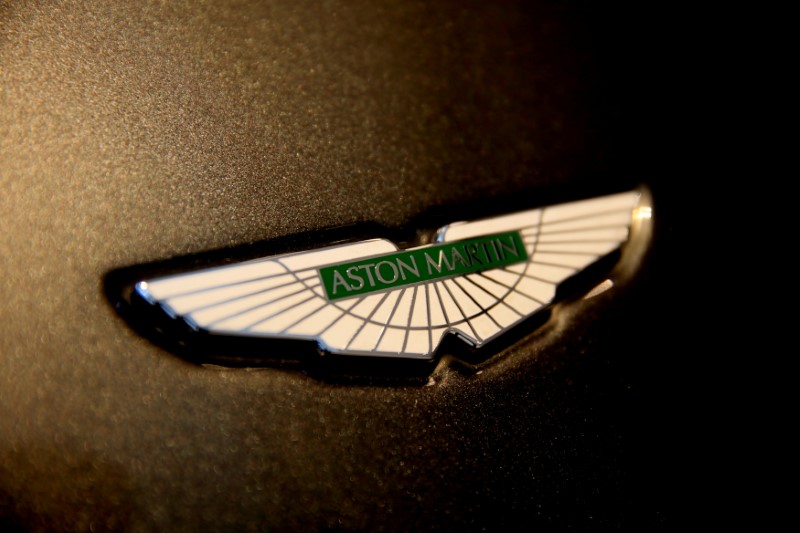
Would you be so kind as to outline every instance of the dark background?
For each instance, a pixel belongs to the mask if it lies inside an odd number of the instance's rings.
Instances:
[[[692,15],[634,3],[546,2],[195,2],[0,3],[0,389],[0,525],[23,529],[172,529],[377,530],[496,529],[520,519],[527,529],[660,529],[692,503],[687,492],[674,491],[687,435],[678,411],[685,391],[675,369],[692,358],[681,336],[677,302],[684,299],[675,227],[687,214],[677,199],[696,176],[683,162],[693,136],[682,120],[688,83],[683,67],[686,36],[677,22]],[[192,365],[136,334],[115,311],[104,290],[104,277],[119,268],[284,239],[342,225],[373,223],[403,231],[421,214],[497,198],[530,196],[530,205],[623,190],[640,185],[649,186],[655,202],[652,243],[638,270],[601,296],[561,308],[546,327],[504,348],[478,369],[446,360],[432,373],[430,385],[338,382],[283,368],[233,369]]]

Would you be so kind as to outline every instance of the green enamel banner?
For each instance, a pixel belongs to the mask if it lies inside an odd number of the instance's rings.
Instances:
[[[528,257],[519,232],[508,232],[448,243],[439,244],[323,267],[318,270],[329,300],[336,300],[428,281],[482,271],[527,261]]]

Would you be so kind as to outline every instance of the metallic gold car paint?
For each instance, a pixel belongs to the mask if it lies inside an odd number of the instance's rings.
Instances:
[[[640,357],[662,292],[649,265],[596,298],[556,310],[551,323],[476,369],[445,357],[428,385],[329,381],[278,368],[225,370],[188,365],[138,336],[117,316],[102,292],[102,277],[114,268],[367,220],[398,227],[428,208],[519,192],[622,190],[641,181],[639,131],[627,132],[623,106],[636,61],[617,54],[628,29],[611,14],[576,3],[398,2],[4,2],[0,3],[0,427],[0,524],[35,529],[188,529],[361,530],[476,529],[521,518],[532,527],[661,524],[664,506],[648,480],[662,472],[636,448],[648,444],[635,403],[648,399],[649,370]]]

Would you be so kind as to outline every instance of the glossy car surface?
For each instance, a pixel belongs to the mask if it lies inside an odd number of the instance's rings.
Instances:
[[[0,7],[0,334],[0,525],[23,529],[87,529],[460,530],[498,529],[522,521],[528,529],[659,528],[674,508],[662,482],[670,473],[669,374],[676,345],[673,327],[660,318],[675,299],[673,222],[679,215],[662,125],[668,114],[657,79],[662,65],[661,26],[654,14],[621,5],[597,7],[581,2],[275,2],[158,3],[4,2]],[[297,364],[292,345],[275,347],[266,365],[201,365],[140,334],[116,309],[109,275],[143,265],[198,265],[325,243],[332,230],[354,237],[375,228],[412,239],[424,221],[501,210],[503,205],[533,207],[639,187],[649,187],[654,201],[653,234],[635,266],[614,275],[615,287],[589,300],[574,295],[539,328],[530,328],[472,362],[444,349],[439,362],[420,372],[335,372]]]

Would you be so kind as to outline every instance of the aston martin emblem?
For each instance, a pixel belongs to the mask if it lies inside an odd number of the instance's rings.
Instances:
[[[445,334],[453,333],[474,347],[485,345],[552,302],[559,284],[627,243],[635,219],[650,209],[640,204],[641,193],[633,191],[624,193],[518,212],[474,221],[453,223],[440,229],[432,243],[402,250],[388,240],[374,239],[260,259],[193,272],[139,281],[133,288],[138,296],[176,321],[182,321],[196,332],[240,338],[284,338],[316,341],[322,350],[335,354],[420,359],[432,359]]]

